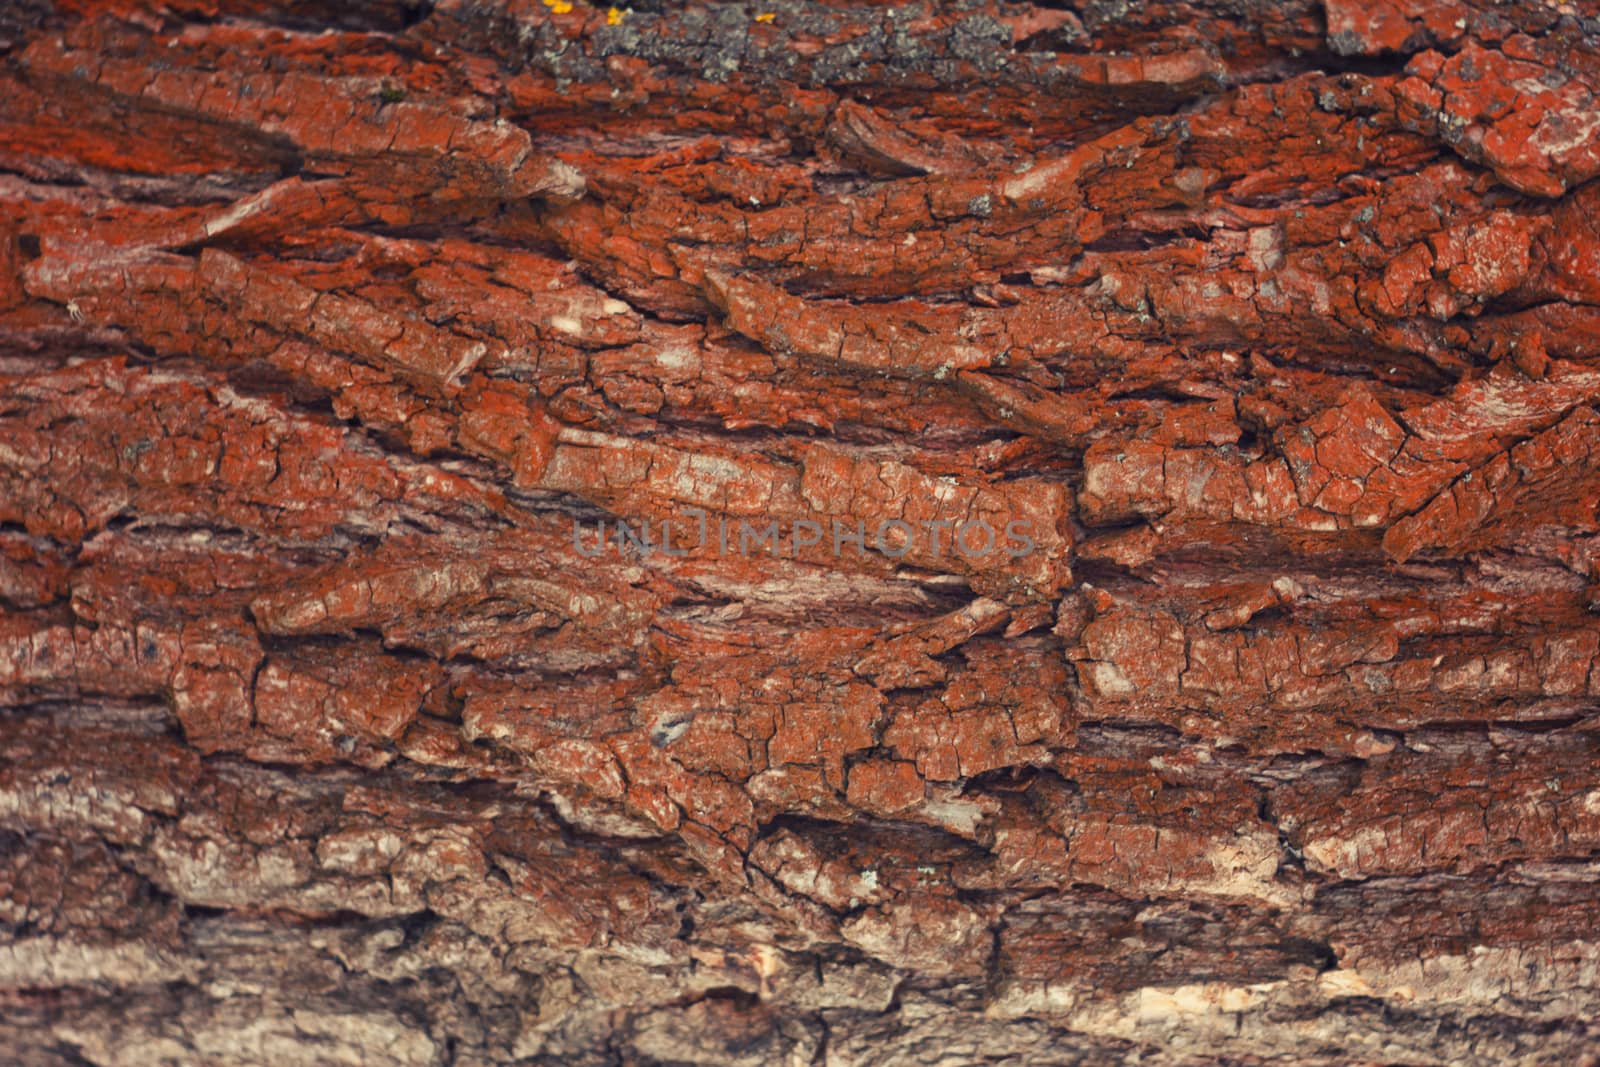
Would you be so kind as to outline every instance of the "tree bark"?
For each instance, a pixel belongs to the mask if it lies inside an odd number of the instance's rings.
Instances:
[[[0,1061],[25,1065],[135,1065],[1596,1063],[1600,1042],[1600,181],[1600,7],[1485,0],[1031,4],[649,3],[613,9],[549,0],[25,0],[0,19]]]

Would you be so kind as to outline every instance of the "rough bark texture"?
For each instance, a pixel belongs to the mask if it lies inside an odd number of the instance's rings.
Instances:
[[[1595,3],[1375,0],[853,5],[784,1],[601,8],[547,0],[26,0],[0,9],[0,1055],[17,1064],[815,1064],[1592,1063],[1600,1041],[1600,523],[1600,11]],[[963,551],[939,522],[1029,530],[1031,552]],[[598,522],[622,518],[657,541],[585,556]],[[777,552],[737,544],[742,522],[779,525]]]

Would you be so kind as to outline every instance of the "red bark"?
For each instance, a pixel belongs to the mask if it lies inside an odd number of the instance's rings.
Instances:
[[[1600,625],[1600,7],[1451,1],[839,5],[807,0],[614,7],[532,0],[27,0],[0,15],[0,531],[0,1059],[26,1064],[1588,1063],[1600,1046]]]

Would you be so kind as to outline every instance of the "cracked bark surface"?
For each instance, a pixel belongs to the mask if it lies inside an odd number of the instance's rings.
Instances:
[[[1600,1051],[1600,10],[1591,0],[849,5],[792,0],[605,8],[534,0],[25,0],[0,14],[0,1060],[24,1065],[357,1064],[1594,1064]],[[598,522],[622,520],[672,551],[583,551]],[[962,551],[955,527],[1028,530],[1031,552]],[[778,523],[778,551],[721,549],[715,531]],[[916,532],[908,544],[832,541],[889,522]]]

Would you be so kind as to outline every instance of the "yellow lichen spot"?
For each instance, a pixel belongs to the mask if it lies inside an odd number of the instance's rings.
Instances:
[[[607,25],[614,26],[619,25],[623,22],[626,12],[623,10],[613,6],[608,9],[606,19]]]
[[[765,13],[757,14],[753,19],[758,23],[770,23],[774,21],[776,13]]]
[[[563,14],[570,13],[573,9],[573,4],[568,0],[543,0],[544,5],[550,9],[554,14]]]

